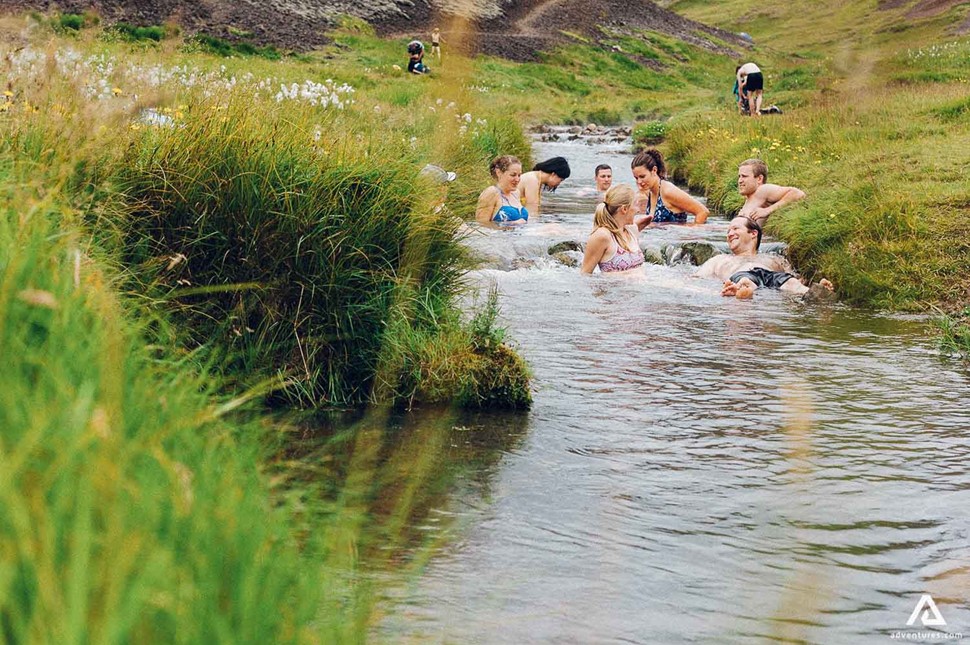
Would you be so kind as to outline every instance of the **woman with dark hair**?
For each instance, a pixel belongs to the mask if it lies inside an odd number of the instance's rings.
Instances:
[[[631,164],[632,172],[641,195],[641,203],[647,217],[639,220],[637,225],[641,229],[649,223],[671,223],[686,224],[688,213],[694,215],[694,224],[703,224],[709,215],[709,209],[698,201],[666,179],[666,169],[662,155],[657,149],[648,149],[635,156]]]
[[[480,195],[476,211],[476,219],[479,223],[506,225],[524,224],[528,221],[529,213],[520,202],[518,190],[522,171],[522,165],[518,158],[510,155],[503,155],[494,159],[489,166],[490,173],[495,181],[494,185],[488,187]]]
[[[566,159],[562,157],[555,157],[536,164],[531,171],[522,175],[519,187],[519,195],[524,207],[534,214],[539,214],[541,205],[541,190],[555,191],[562,181],[570,177],[571,171]]]

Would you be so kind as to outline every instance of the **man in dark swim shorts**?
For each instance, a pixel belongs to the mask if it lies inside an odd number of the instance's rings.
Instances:
[[[834,290],[832,283],[824,279],[810,287],[805,285],[797,278],[784,258],[773,254],[758,254],[762,235],[762,228],[750,218],[740,216],[734,218],[729,225],[727,240],[731,253],[715,256],[703,264],[695,274],[699,277],[715,277],[724,280],[722,295],[749,299],[758,288],[776,289],[801,296],[810,292],[817,296],[829,296]]]

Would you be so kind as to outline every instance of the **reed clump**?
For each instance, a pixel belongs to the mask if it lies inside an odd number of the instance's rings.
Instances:
[[[259,425],[236,418],[230,425],[222,410],[234,407],[232,401],[212,396],[216,379],[201,371],[192,357],[145,345],[149,320],[135,316],[115,290],[116,277],[89,254],[84,239],[64,219],[71,211],[66,198],[48,186],[44,196],[16,187],[30,184],[6,154],[0,155],[0,374],[0,506],[0,633],[4,642],[56,642],[68,640],[157,642],[237,640],[260,641],[297,640],[314,618],[322,582],[289,533],[288,507],[270,502],[269,489],[260,473],[264,454],[257,441]]]
[[[193,347],[218,342],[228,354],[227,373],[279,378],[287,384],[278,394],[293,403],[312,406],[350,405],[368,400],[384,348],[395,342],[390,310],[404,297],[423,303],[409,308],[408,327],[432,341],[443,329],[438,321],[447,318],[471,261],[456,237],[463,220],[446,210],[435,210],[432,199],[438,189],[419,180],[417,156],[379,145],[359,132],[360,120],[334,116],[325,124],[294,120],[294,113],[231,102],[222,109],[201,109],[180,127],[159,130],[136,140],[116,165],[114,179],[119,189],[114,225],[120,232],[120,256],[154,300],[167,302],[184,330],[183,340]]]

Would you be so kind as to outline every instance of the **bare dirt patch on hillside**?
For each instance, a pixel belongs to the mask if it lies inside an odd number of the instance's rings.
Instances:
[[[327,44],[327,33],[337,25],[342,15],[350,15],[370,22],[382,35],[426,35],[434,24],[448,25],[461,21],[464,25],[460,41],[448,44],[472,52],[480,52],[518,60],[534,60],[540,51],[550,49],[576,35],[598,41],[605,36],[599,24],[614,32],[649,30],[670,36],[684,42],[727,54],[746,45],[735,34],[696,23],[646,0],[56,0],[0,0],[0,11],[61,11],[67,13],[97,12],[106,23],[125,22],[142,26],[174,22],[190,33],[200,32],[230,40],[246,39],[256,44],[271,44],[285,50],[303,51]]]

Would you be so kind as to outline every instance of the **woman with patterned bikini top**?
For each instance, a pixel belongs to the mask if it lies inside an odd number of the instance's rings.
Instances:
[[[618,272],[638,268],[644,264],[644,255],[639,246],[637,227],[634,223],[635,206],[634,208],[635,193],[630,186],[619,184],[613,186],[607,191],[603,201],[597,206],[594,216],[594,229],[586,245],[581,270],[583,274],[590,274],[597,265],[601,272]]]
[[[666,223],[687,224],[689,214],[694,215],[694,224],[704,224],[709,214],[709,209],[698,201],[666,179],[666,169],[662,155],[658,150],[649,149],[637,154],[630,165],[638,187],[644,197],[646,217],[637,223],[641,231],[647,223]]]

